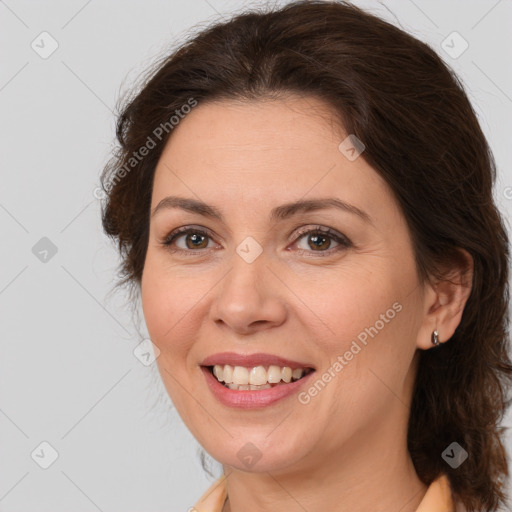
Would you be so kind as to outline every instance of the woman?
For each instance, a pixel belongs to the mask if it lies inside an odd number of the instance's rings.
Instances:
[[[496,510],[505,503],[507,463],[500,426],[509,396],[512,367],[507,351],[508,238],[492,197],[495,169],[492,155],[461,84],[431,48],[397,28],[349,4],[301,0],[272,11],[247,13],[203,31],[157,65],[119,116],[117,133],[121,148],[102,174],[107,199],[103,213],[103,228],[120,243],[125,281],[140,289],[145,320],[152,342],[161,351],[157,362],[163,382],[182,419],[205,450],[223,464],[224,472],[191,510],[225,512],[285,510],[388,511]]]

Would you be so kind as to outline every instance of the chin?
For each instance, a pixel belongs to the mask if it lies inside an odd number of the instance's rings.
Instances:
[[[269,435],[267,430],[255,432],[248,429],[238,436],[231,432],[234,437],[226,439],[224,443],[211,444],[211,438],[204,447],[210,455],[223,465],[232,467],[242,471],[254,473],[273,472],[281,472],[297,464],[306,456],[307,450],[303,442],[299,441],[304,439],[304,434],[298,434],[294,443],[295,436],[290,436],[288,431],[282,437]]]

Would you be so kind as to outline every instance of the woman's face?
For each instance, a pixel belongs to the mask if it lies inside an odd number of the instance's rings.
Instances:
[[[251,471],[278,471],[288,468],[305,468],[370,450],[405,444],[409,400],[417,360],[414,356],[421,343],[419,334],[425,315],[424,289],[419,284],[407,225],[387,184],[350,146],[335,123],[323,102],[290,96],[278,101],[199,103],[174,129],[156,169],[152,198],[149,242],[141,285],[143,309],[150,337],[161,352],[157,362],[165,387],[186,425],[205,449],[223,464]],[[222,378],[239,382],[276,382],[253,389],[228,389],[205,367],[217,362],[222,370]],[[315,369],[295,383],[285,383],[291,372],[283,367]],[[171,234],[179,228],[191,228],[189,233]]]

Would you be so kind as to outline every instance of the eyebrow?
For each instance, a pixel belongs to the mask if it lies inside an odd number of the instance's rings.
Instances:
[[[273,222],[286,219],[298,213],[315,211],[333,208],[358,216],[365,222],[369,224],[374,225],[371,217],[364,211],[355,206],[334,197],[329,197],[325,198],[321,198],[298,201],[284,204],[274,208],[270,214],[270,221]],[[220,210],[199,200],[174,196],[168,196],[161,200],[151,213],[152,218],[157,212],[167,209],[180,209],[224,222],[223,216]]]

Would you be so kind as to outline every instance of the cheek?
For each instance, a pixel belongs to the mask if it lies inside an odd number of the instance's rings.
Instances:
[[[400,290],[396,288],[396,280],[389,269],[378,269],[374,267],[371,271],[361,267],[344,271],[339,269],[322,279],[322,283],[314,279],[309,280],[302,277],[293,287],[297,294],[315,315],[311,319],[319,323],[319,327],[326,335],[325,342],[329,344],[329,352],[344,353],[351,341],[358,339],[364,344],[365,338],[369,337],[368,330],[375,332],[372,328],[377,322],[377,330],[383,333],[398,315],[396,310],[401,308],[395,304],[400,300]]]
[[[160,279],[158,279],[158,274],[155,270],[150,258],[148,256],[145,266],[141,282],[141,297],[144,316],[149,333],[153,341],[161,338],[163,334],[172,324],[172,319],[168,317],[168,312],[172,310],[171,305],[171,295],[165,291],[167,288],[166,284]]]
[[[329,326],[328,335],[320,344],[327,357],[330,368],[324,368],[319,377],[329,381],[315,398],[316,391],[310,387],[312,405],[315,409],[315,417],[328,417],[340,419],[327,427],[329,435],[336,440],[340,432],[340,422],[344,423],[343,432],[350,432],[365,425],[373,425],[392,412],[399,411],[407,401],[407,380],[415,350],[414,338],[415,320],[414,298],[403,299],[391,280],[386,284],[381,280],[378,287],[370,281],[363,286],[358,278],[354,284],[348,279],[322,303],[317,301],[317,307],[322,305],[319,316]]]
[[[141,295],[143,312],[150,339],[157,345],[161,352],[158,363],[179,372],[195,369],[198,356],[196,343],[200,337],[198,333],[209,317],[211,293],[219,279],[219,271],[208,269],[188,268],[170,265],[166,257],[150,249],[147,255],[141,282]]]
[[[337,376],[333,380],[336,384],[330,388],[333,393],[344,397],[342,402],[352,399],[363,400],[366,391],[373,390],[373,396],[386,395],[386,389],[378,379],[380,377],[393,389],[399,388],[407,375],[415,350],[415,331],[417,327],[419,305],[416,294],[410,292],[415,282],[415,275],[406,271],[404,265],[399,273],[396,268],[384,265],[379,268],[377,264],[367,268],[359,267],[350,271],[333,273],[321,294],[318,286],[302,286],[300,296],[321,321],[314,316],[310,316],[324,335],[317,338],[318,346],[326,355],[330,365],[339,364],[330,371]],[[309,281],[302,280],[303,284]]]
[[[187,339],[184,330],[190,329],[194,323],[189,320],[194,314],[194,305],[197,305],[200,291],[195,288],[193,279],[180,279],[164,272],[162,267],[155,263],[152,257],[148,255],[141,283],[141,295],[143,312],[147,328],[152,341],[164,352],[172,349],[173,352],[178,352],[185,347],[180,347],[180,341]]]

